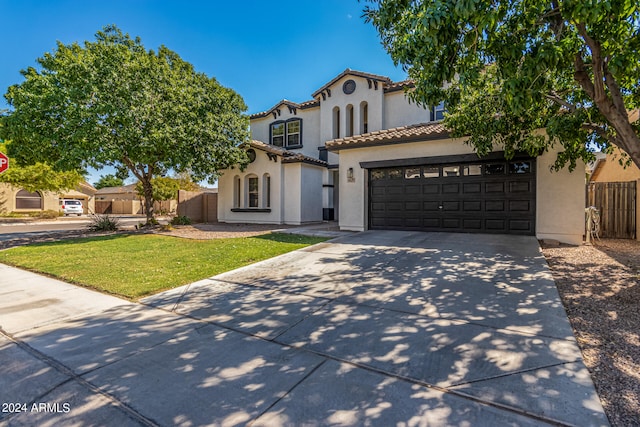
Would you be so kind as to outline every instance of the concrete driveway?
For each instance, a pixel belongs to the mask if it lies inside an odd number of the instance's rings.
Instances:
[[[0,412],[0,425],[92,424],[99,425],[239,425],[268,426],[327,425],[351,426],[430,425],[609,425],[582,359],[547,266],[534,237],[398,232],[360,232],[147,298],[138,305],[0,265],[0,402],[26,403],[26,410]],[[38,412],[32,403],[53,405]]]

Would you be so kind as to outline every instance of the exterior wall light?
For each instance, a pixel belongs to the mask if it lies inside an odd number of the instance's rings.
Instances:
[[[347,181],[350,182],[355,182],[354,171],[354,170],[351,166],[347,171]]]

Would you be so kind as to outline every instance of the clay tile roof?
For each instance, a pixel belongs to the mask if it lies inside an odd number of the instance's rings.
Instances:
[[[312,94],[312,97],[315,98],[324,90],[329,87],[342,78],[347,75],[352,75],[374,80],[380,81],[388,84],[392,84],[390,78],[388,77],[364,72],[353,70],[347,67],[347,69],[317,90]]]
[[[394,128],[377,131],[350,137],[340,138],[329,141],[325,144],[328,150],[337,151],[343,149],[382,145],[395,143],[410,142],[425,140],[446,139],[450,137],[448,131],[441,122],[426,123],[417,124]]]
[[[303,155],[303,154],[287,150],[281,147],[277,147],[257,140],[251,140],[248,145],[251,147],[270,153],[275,154],[282,157],[282,163],[293,163],[300,162],[322,166],[328,166],[327,162],[314,158]]]
[[[257,113],[249,115],[250,119],[262,118],[267,116],[277,109],[282,105],[285,105],[297,109],[303,109],[312,108],[319,105],[319,101],[314,99],[306,101],[301,103],[297,103],[290,101],[284,98],[268,110]]]
[[[385,87],[384,90],[385,93],[398,91],[402,90],[406,88],[411,88],[415,87],[415,84],[413,80],[408,79],[403,81],[398,82],[394,82]]]

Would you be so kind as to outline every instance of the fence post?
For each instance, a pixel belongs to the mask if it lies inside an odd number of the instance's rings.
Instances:
[[[640,226],[640,180],[639,178],[636,182],[636,211],[635,234],[636,240],[640,241],[640,233],[638,229]]]

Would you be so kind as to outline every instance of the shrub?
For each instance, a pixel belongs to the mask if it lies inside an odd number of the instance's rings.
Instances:
[[[117,218],[106,215],[92,215],[90,224],[86,227],[91,231],[97,232],[106,231],[118,231],[120,224]]]
[[[188,216],[180,215],[181,216],[176,216],[172,218],[171,223],[173,225],[191,225],[192,221]]]
[[[64,213],[56,210],[44,210],[46,211],[37,212],[34,216],[38,218],[47,219],[53,219],[64,215]]]

